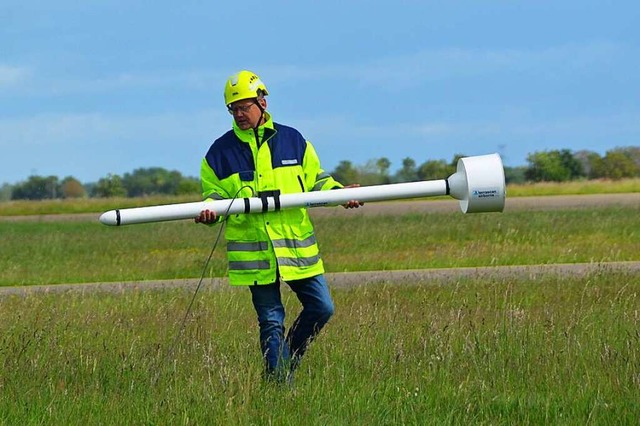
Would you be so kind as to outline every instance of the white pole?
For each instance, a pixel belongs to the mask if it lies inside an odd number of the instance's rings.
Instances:
[[[304,193],[295,193],[279,195],[275,194],[270,194],[264,197],[243,198],[173,204],[113,210],[103,213],[100,217],[100,222],[106,225],[120,225],[188,219],[192,219],[200,215],[201,211],[207,209],[222,214],[259,213],[297,207],[318,207],[344,204],[351,200],[358,200],[364,202],[444,195],[448,194],[446,180],[383,185],[339,189],[328,191],[319,191]]]
[[[106,225],[116,226],[130,224],[190,219],[199,216],[202,210],[212,210],[220,214],[259,213],[297,207],[309,208],[344,204],[351,200],[365,202],[450,195],[460,201],[461,210],[465,213],[480,212],[498,212],[503,210],[505,199],[505,188],[504,173],[500,157],[496,154],[463,158],[458,161],[457,171],[447,179],[338,189],[327,191],[317,191],[304,193],[280,194],[272,191],[257,197],[195,202],[113,210],[103,213],[100,217],[100,222]]]

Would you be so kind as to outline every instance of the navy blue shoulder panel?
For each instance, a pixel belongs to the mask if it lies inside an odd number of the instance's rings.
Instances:
[[[277,132],[275,136],[267,141],[271,152],[272,164],[273,168],[302,165],[303,160],[307,145],[306,140],[299,131],[291,127],[276,123],[274,123],[274,127]]]
[[[252,152],[248,144],[241,142],[232,130],[230,130],[215,141],[211,146],[205,157],[207,162],[219,179],[224,179],[236,173],[254,171],[255,169]]]

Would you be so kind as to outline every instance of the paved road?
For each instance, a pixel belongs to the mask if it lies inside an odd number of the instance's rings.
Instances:
[[[484,279],[511,277],[516,278],[533,278],[551,275],[568,276],[581,276],[599,272],[624,271],[640,275],[640,262],[608,262],[606,263],[557,264],[518,266],[478,267],[413,270],[378,271],[339,273],[327,273],[326,277],[330,286],[334,288],[343,288],[363,285],[384,283],[398,285],[412,284],[416,285],[444,284],[464,278],[486,278]],[[0,287],[0,297],[8,295],[27,295],[37,293],[91,292],[97,291],[118,292],[137,290],[151,290],[181,288],[195,290],[198,283],[198,279],[180,279],[176,280],[164,280],[76,284],[62,284],[42,286],[10,287]],[[225,278],[206,279],[203,283],[204,288],[215,289],[227,289],[231,288]]]

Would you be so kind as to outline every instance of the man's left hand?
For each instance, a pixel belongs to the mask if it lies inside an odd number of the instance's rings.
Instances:
[[[346,209],[357,208],[364,205],[364,202],[360,202],[359,200],[351,200],[346,203],[342,205]],[[360,187],[360,184],[352,184],[350,185],[344,187],[346,188],[353,188]]]

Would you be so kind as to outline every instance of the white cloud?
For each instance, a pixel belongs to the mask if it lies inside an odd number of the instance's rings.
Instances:
[[[31,73],[29,69],[22,67],[18,67],[0,64],[0,89],[5,88],[12,88],[18,85],[27,79],[28,79]]]
[[[422,50],[408,54],[386,56],[376,60],[350,63],[331,63],[302,66],[294,64],[272,65],[265,64],[256,69],[268,84],[301,86],[316,89],[324,87],[334,88],[342,94],[346,88],[371,90],[371,86],[388,90],[407,90],[433,80],[454,80],[474,76],[488,76],[493,79],[496,74],[518,74],[534,73],[538,76],[565,78],[576,74],[610,67],[613,61],[622,65],[638,55],[632,47],[606,42],[594,42],[581,44],[568,44],[536,49],[475,49],[454,47]],[[39,72],[28,90],[36,90],[40,93],[62,94],[83,93],[106,93],[120,89],[143,88],[185,88],[212,91],[216,90],[215,84],[221,86],[232,70],[194,68],[190,69],[162,69],[151,72],[131,72],[124,70],[103,77],[89,76],[46,75]],[[0,65],[0,87],[14,85],[35,74],[24,68]]]
[[[485,137],[511,135],[522,137],[563,137],[579,139],[589,136],[598,135],[615,137],[617,135],[634,135],[640,133],[640,110],[600,115],[589,114],[547,118],[537,118],[524,113],[514,114],[506,110],[482,119],[463,118],[449,121],[439,121],[402,122],[366,124],[350,121],[343,116],[325,115],[310,119],[300,119],[287,123],[301,130],[304,135],[313,140],[323,139],[323,143],[333,143],[334,135],[340,135],[341,140],[335,142],[341,144],[346,141],[357,139],[378,141],[417,137],[426,140],[432,138],[464,138],[471,140],[478,136]]]
[[[78,143],[93,145],[107,141],[117,144],[124,140],[149,139],[161,140],[182,139],[189,135],[201,133],[207,135],[217,124],[228,126],[228,116],[221,112],[206,110],[193,112],[170,113],[142,116],[126,116],[108,115],[101,113],[88,113],[44,114],[27,117],[4,119],[0,121],[0,148],[19,145],[27,152],[34,147],[56,144],[60,146],[71,145]]]
[[[265,67],[262,72],[269,75],[265,80],[281,83],[289,80],[303,83],[311,81],[328,80],[337,80],[366,87],[375,86],[396,90],[403,89],[422,84],[426,81],[447,79],[453,80],[470,76],[479,76],[509,73],[530,73],[550,77],[570,77],[576,73],[591,72],[595,70],[610,69],[612,61],[626,62],[637,56],[636,49],[630,46],[608,42],[591,42],[589,43],[572,43],[536,49],[480,49],[455,47],[420,50],[414,53],[382,57],[377,60],[364,62],[318,65],[304,67],[292,65]]]
[[[58,95],[63,94],[67,95],[74,94],[93,94],[110,93],[117,90],[178,88],[211,90],[212,75],[208,71],[200,70],[180,70],[176,71],[164,71],[140,73],[121,72],[104,77],[64,78],[57,78],[50,82],[40,81],[41,91]],[[224,77],[219,76],[216,81],[220,80]]]
[[[16,182],[25,178],[29,173],[50,174],[62,176],[73,175],[84,181],[91,181],[110,173],[124,173],[139,167],[157,166],[182,170],[190,175],[197,174],[199,159],[206,151],[215,136],[229,128],[229,116],[224,112],[203,110],[177,113],[167,113],[143,116],[116,116],[99,113],[79,114],[45,114],[19,118],[7,118],[0,121],[0,182]]]

